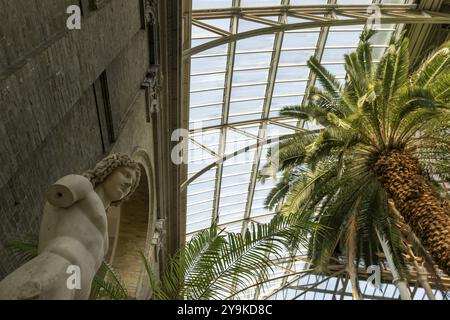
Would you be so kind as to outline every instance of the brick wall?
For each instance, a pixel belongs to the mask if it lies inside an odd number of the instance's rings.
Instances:
[[[17,67],[26,56],[32,54],[33,51],[66,31],[65,27],[67,18],[66,11],[67,7],[73,4],[77,4],[77,0],[42,0],[38,1],[22,0],[13,0],[15,1],[2,0],[0,3],[0,21],[2,21],[0,28],[0,74],[4,72],[9,68]]]
[[[0,110],[0,279],[16,268],[19,263],[5,250],[5,245],[13,240],[37,234],[44,203],[43,195],[48,186],[60,177],[70,173],[80,173],[93,165],[103,156],[92,85],[103,71],[107,70],[114,124],[118,132],[118,140],[112,150],[130,152],[137,146],[143,146],[147,151],[151,146],[151,131],[141,114],[145,115],[145,103],[139,87],[148,66],[148,49],[146,42],[146,32],[140,29],[140,19],[139,4],[137,0],[111,0],[101,9],[83,18],[81,30],[66,32],[56,40],[54,35],[64,29],[67,3],[74,3],[78,1],[48,0],[37,1],[23,0],[0,0],[0,62]]]

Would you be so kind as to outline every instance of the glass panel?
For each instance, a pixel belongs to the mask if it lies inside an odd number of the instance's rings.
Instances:
[[[222,186],[221,193],[222,194],[227,195],[236,193],[236,191],[242,192],[243,193],[247,193],[248,189],[249,182],[245,182],[240,185],[224,186]]]
[[[252,86],[233,87],[231,93],[231,99],[232,101],[245,99],[252,98],[264,98],[266,90],[266,85],[256,85]]]
[[[264,101],[265,100],[254,100],[252,101],[234,102],[230,103],[230,115],[234,115],[238,114],[247,113],[261,112],[263,107]]]
[[[191,108],[190,111],[190,121],[209,120],[207,119],[214,118],[220,118],[222,114],[222,106],[220,105],[213,105],[215,106],[210,106],[195,108]]]
[[[270,66],[270,62],[272,57],[272,52],[267,52],[269,53],[263,53],[241,54],[236,54],[235,59],[235,71],[236,69],[259,68],[267,68]]]
[[[264,35],[252,37],[247,39],[239,40],[237,43],[236,47],[236,51],[237,53],[249,51],[268,51],[273,50],[274,38],[275,36],[272,34],[267,34],[269,35]]]
[[[215,179],[216,175],[216,174],[215,170],[210,170],[205,173],[192,182],[191,184],[195,184],[203,182],[211,181]],[[202,200],[206,200],[206,197],[205,199]]]
[[[219,222],[219,224],[229,223],[230,222],[242,220],[244,217],[245,207],[245,203],[241,203],[243,204],[236,205],[232,209],[228,209],[232,207],[225,207],[220,209]],[[229,211],[232,210],[234,211]],[[239,229],[238,232],[240,231]]]
[[[217,160],[216,158],[208,154],[208,158],[197,160],[193,160],[189,160],[189,171],[192,172],[197,172],[204,168],[204,167]],[[193,158],[198,159],[200,158],[197,156],[192,156]],[[191,155],[189,155],[189,158],[191,159]]]
[[[186,225],[186,232],[189,233],[197,230],[206,229],[210,227],[211,225],[211,217],[206,217],[205,215],[205,220],[199,220],[189,221]]]
[[[248,114],[240,115],[234,115],[229,117],[229,123],[237,123],[252,120],[260,119],[262,115],[262,113],[260,112],[257,112]]]
[[[201,127],[205,128],[208,127],[217,126],[221,124],[221,119],[219,118],[217,119],[212,119],[197,121],[190,121],[189,126],[189,128],[190,130],[195,129]]]
[[[220,45],[204,51],[194,56],[193,57],[193,58],[203,56],[207,56],[217,54],[227,54],[228,48],[228,44],[224,44],[226,45]],[[192,48],[208,42],[211,40],[209,39],[204,39],[200,40],[192,40],[191,44]]]
[[[327,0],[292,0],[289,2],[293,5],[310,5],[327,4]]]
[[[322,58],[322,63],[331,62],[344,62],[344,55],[355,51],[356,50],[355,46],[350,48],[340,49],[325,49]]]
[[[387,44],[389,41],[392,35],[392,31],[379,31],[375,33],[370,40],[370,43],[376,45]]]
[[[257,217],[254,217],[253,210],[251,216],[253,221],[260,223],[268,223],[273,219],[274,215],[269,215]]]
[[[230,233],[240,233],[242,228],[242,222],[236,222],[238,223],[229,224],[225,226],[225,230]]]
[[[347,26],[332,26],[330,27],[330,31],[345,31],[351,30],[360,31],[360,32],[364,30],[365,26],[366,25],[349,25]]]
[[[215,185],[213,180],[212,182],[198,183],[200,184],[190,185],[188,187],[188,193],[201,192],[201,191],[210,189],[213,190]]]
[[[256,143],[254,139],[251,138],[244,135],[239,134],[231,130],[227,133],[226,151],[225,154],[229,154],[233,152],[238,151],[246,147],[255,143]]]
[[[329,32],[328,39],[326,45],[327,47],[332,46],[354,46],[358,44],[359,42],[360,32],[343,32],[331,31],[333,32]]]
[[[236,172],[241,174],[233,176],[231,176],[222,178],[222,187],[226,188],[227,187],[240,184],[248,183],[250,180],[250,173],[244,174],[241,173],[243,172]],[[226,171],[230,173],[230,169]]]
[[[337,77],[344,77],[346,74],[344,64],[329,64],[323,63],[327,70]]]
[[[221,207],[223,205],[225,205],[238,202],[243,202],[247,200],[247,193],[239,193],[230,195],[226,196],[221,196],[220,203]]]
[[[291,24],[296,24],[303,23],[314,22],[314,20],[313,19],[309,19],[303,18],[293,17],[289,16],[288,19],[288,23]],[[320,27],[317,27],[313,28],[307,28],[295,30],[296,29],[292,30],[285,31],[288,33],[292,33],[310,31],[314,31],[318,32],[320,31]],[[321,14],[315,14],[318,16],[324,16]]]
[[[373,48],[372,51],[372,59],[375,60],[380,60],[384,53],[386,49],[387,48]]]
[[[307,60],[312,56],[314,55],[315,51],[316,50],[299,50],[297,51],[283,51],[281,52],[279,65],[281,66],[288,65],[293,65],[306,64]]]
[[[190,88],[191,92],[194,91],[215,88],[222,88],[224,87],[225,79],[225,73],[215,73],[217,74],[212,74],[196,76],[192,76],[190,82]]]
[[[188,203],[187,209],[188,215],[193,213],[202,211],[203,213],[205,210],[211,212],[213,207],[213,202],[212,200],[205,203],[194,204],[190,205]]]
[[[214,8],[222,8],[231,7],[232,5],[232,0],[192,0],[192,5],[193,9],[197,9]]]
[[[310,71],[308,67],[304,66],[297,66],[293,67],[279,67],[277,73],[277,81],[287,80],[302,79],[308,79]]]
[[[274,96],[291,95],[295,95],[304,94],[306,89],[307,81],[303,81],[301,82],[277,83],[275,85],[274,92]]]
[[[214,195],[214,190],[208,190],[204,193],[189,195],[188,194],[187,200],[188,205],[190,203],[198,202],[203,200],[211,198],[212,199]]]
[[[306,47],[310,47],[314,48],[316,46],[318,38],[319,33],[287,33],[284,35],[283,44],[283,49],[297,49]]]
[[[239,19],[238,31],[239,33],[262,28],[268,27],[268,25],[264,24],[258,23],[241,18],[242,19]]]
[[[293,105],[297,105],[301,103],[303,97],[301,96],[290,96],[288,97],[275,97],[272,99],[271,110],[279,110],[284,106]]]
[[[226,65],[227,61],[227,57],[225,56],[216,56],[212,57],[206,57],[194,59],[191,60],[191,74],[205,73],[212,72],[225,72]]]
[[[372,2],[372,0],[337,0],[337,3],[340,4],[371,4]]]
[[[214,38],[209,37],[205,38],[192,39],[191,42],[191,47],[195,47],[212,41],[216,40],[220,38],[220,36],[218,36]],[[226,53],[225,51],[224,53]]]
[[[192,39],[201,38],[217,38],[218,35],[215,33],[207,30],[203,28],[192,25]]]
[[[199,92],[195,92],[190,94],[190,102],[191,106],[201,105],[208,104],[214,104],[221,103],[223,99],[223,96],[224,90],[222,89],[218,90],[214,90]]]
[[[269,72],[268,68],[263,70],[257,70],[239,71],[235,71],[233,74],[233,84],[235,85],[248,84],[264,82],[267,82]]]
[[[207,147],[217,153],[218,153],[219,139],[220,135],[220,131],[212,130],[210,131],[205,131],[200,134],[192,135],[190,136],[196,141],[201,144]]]
[[[257,136],[259,131],[259,124],[255,124],[251,125],[245,125],[237,126],[237,128],[255,136]]]
[[[226,31],[230,32],[231,28],[231,21],[229,18],[226,18],[222,19],[208,19],[200,20],[205,23],[223,30]]]
[[[241,0],[241,6],[243,7],[262,6],[271,6],[280,5],[281,1],[282,0]]]

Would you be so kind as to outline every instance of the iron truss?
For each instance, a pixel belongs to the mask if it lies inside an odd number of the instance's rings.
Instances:
[[[209,108],[209,104],[193,105],[189,95],[223,90],[221,99],[216,105],[222,111],[214,123],[199,127],[190,127],[190,142],[193,150],[203,150],[211,160],[201,168],[190,173],[190,177],[182,184],[182,189],[188,189],[188,195],[208,195],[190,204],[201,208],[187,215],[187,220],[218,221],[218,226],[225,228],[233,227],[232,232],[244,232],[249,223],[262,223],[273,217],[273,212],[265,212],[254,215],[257,183],[261,165],[265,160],[264,148],[275,140],[275,136],[267,136],[268,128],[273,127],[295,132],[303,129],[290,119],[274,115],[272,103],[275,98],[287,98],[274,94],[283,52],[283,43],[289,32],[309,32],[314,29],[318,34],[316,44],[311,50],[318,61],[322,60],[333,27],[339,26],[352,28],[366,24],[376,9],[381,15],[381,25],[396,25],[392,28],[380,30],[399,34],[405,24],[438,24],[449,23],[450,15],[418,8],[415,4],[384,4],[379,0],[374,0],[372,5],[338,5],[336,0],[328,0],[328,5],[316,5],[298,6],[290,5],[290,0],[280,0],[280,5],[263,7],[241,7],[241,0],[233,0],[230,8],[192,10],[192,0],[183,0],[184,6],[183,70],[182,103],[187,112]],[[348,276],[342,265],[338,263],[327,278],[309,273],[307,255],[299,255],[296,261],[280,262],[278,273],[271,279],[273,287],[263,291],[255,290],[242,293],[241,298],[293,299],[314,298],[318,295],[334,299],[348,299],[352,295]],[[239,114],[250,119],[238,121],[232,119],[230,111],[233,100],[232,91],[242,85],[234,84],[237,55],[252,54],[258,51],[238,52],[238,44],[243,40],[262,35],[273,35],[273,47],[267,51],[271,62],[263,68],[267,71],[267,80],[243,85],[243,89],[265,85],[264,95],[260,97],[248,97],[238,102],[262,101],[261,111],[252,119],[250,111]],[[230,202],[235,206],[241,204],[242,215],[234,219],[235,212],[223,221],[219,220],[230,211],[222,207],[224,180],[243,174],[226,172],[227,162],[251,151],[253,155],[248,167],[249,182],[236,186],[236,194],[227,195],[228,199],[246,194],[244,202]],[[218,87],[191,89],[192,78],[198,75],[191,72],[191,64],[196,59],[221,55],[209,51],[223,45],[228,47],[222,55],[227,59],[222,73],[223,83]],[[362,292],[363,297],[374,299],[395,299],[399,296],[394,287],[387,285],[382,294],[372,292],[366,282]],[[307,93],[315,84],[315,76],[309,72],[304,78],[295,80],[305,83],[304,91],[299,94],[301,100],[297,103],[304,103]],[[245,146],[227,151],[231,133],[249,140]],[[211,36],[202,39],[201,44],[191,47],[193,27],[206,32]],[[190,192],[188,187],[208,181],[206,189],[211,189],[211,193]],[[416,299],[425,299],[425,294],[416,281],[409,284]],[[198,138],[201,133],[214,134],[216,141],[211,145]],[[241,30],[239,25],[244,22],[252,22],[256,27],[249,30]],[[220,19],[229,21],[229,27],[218,26],[211,22]],[[188,237],[208,226],[187,229]],[[238,72],[252,71],[259,68],[240,68]],[[345,49],[353,46],[333,46],[333,49]],[[372,46],[381,49],[387,47],[385,43]],[[202,179],[208,172],[213,173],[209,179]],[[364,271],[360,270],[360,278],[364,279]],[[201,207],[210,202],[212,207]],[[290,50],[297,51],[306,49],[296,48]]]
[[[223,9],[192,10],[192,24],[217,34],[220,38],[186,50],[182,53],[185,59],[206,50],[220,45],[259,35],[318,27],[359,25],[364,24],[371,18],[375,10],[373,5],[348,5],[329,4],[317,6],[296,6],[286,5],[267,7],[235,7]],[[442,13],[420,9],[414,4],[377,4],[381,17],[381,22],[385,24],[443,24],[450,22],[450,15]],[[240,33],[226,31],[208,24],[206,20],[219,18],[242,19],[259,23],[266,27]],[[291,17],[304,19],[304,22],[291,23],[281,17]],[[265,17],[280,16],[279,22]]]

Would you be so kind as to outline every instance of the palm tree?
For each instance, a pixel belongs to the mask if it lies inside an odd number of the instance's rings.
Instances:
[[[267,224],[254,224],[243,235],[239,233],[229,233],[225,235],[214,226],[209,229],[196,234],[188,244],[180,249],[176,255],[169,261],[169,265],[159,280],[152,271],[148,263],[144,257],[146,269],[150,279],[153,292],[152,300],[223,300],[232,299],[251,288],[260,288],[270,281],[270,272],[275,266],[274,262],[285,252],[285,243],[289,243],[294,252],[307,241],[305,234],[311,232],[321,232],[321,228],[317,224],[300,221],[296,215],[286,217],[280,215]]]
[[[379,247],[377,232],[389,243],[394,263],[403,278],[407,271],[401,249],[401,229],[389,203],[397,210],[439,267],[448,274],[450,270],[450,209],[447,192],[441,184],[450,182],[450,143],[449,134],[450,112],[450,42],[446,43],[427,58],[418,69],[411,73],[407,38],[393,38],[377,66],[373,63],[370,46],[371,30],[362,34],[360,43],[356,51],[345,56],[346,79],[343,85],[313,57],[307,62],[311,70],[316,76],[322,88],[313,88],[305,106],[288,106],[282,109],[281,115],[295,117],[302,121],[318,125],[313,128],[282,138],[276,149],[269,150],[269,157],[278,157],[282,178],[266,199],[266,205],[270,208],[278,208],[281,214],[298,214],[306,221],[313,219],[319,223],[330,228],[328,235],[314,234],[310,241],[310,253],[313,264],[321,271],[326,271],[330,259],[338,252],[346,254],[349,272],[354,273],[354,261],[364,260],[366,265],[377,264]]]

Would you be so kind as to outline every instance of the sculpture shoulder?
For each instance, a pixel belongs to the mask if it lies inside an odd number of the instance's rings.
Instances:
[[[93,186],[89,180],[85,177],[80,175],[67,175],[59,180],[49,187],[46,196],[48,202],[52,205],[56,207],[65,208],[69,207],[76,202],[81,200],[94,191]]]

